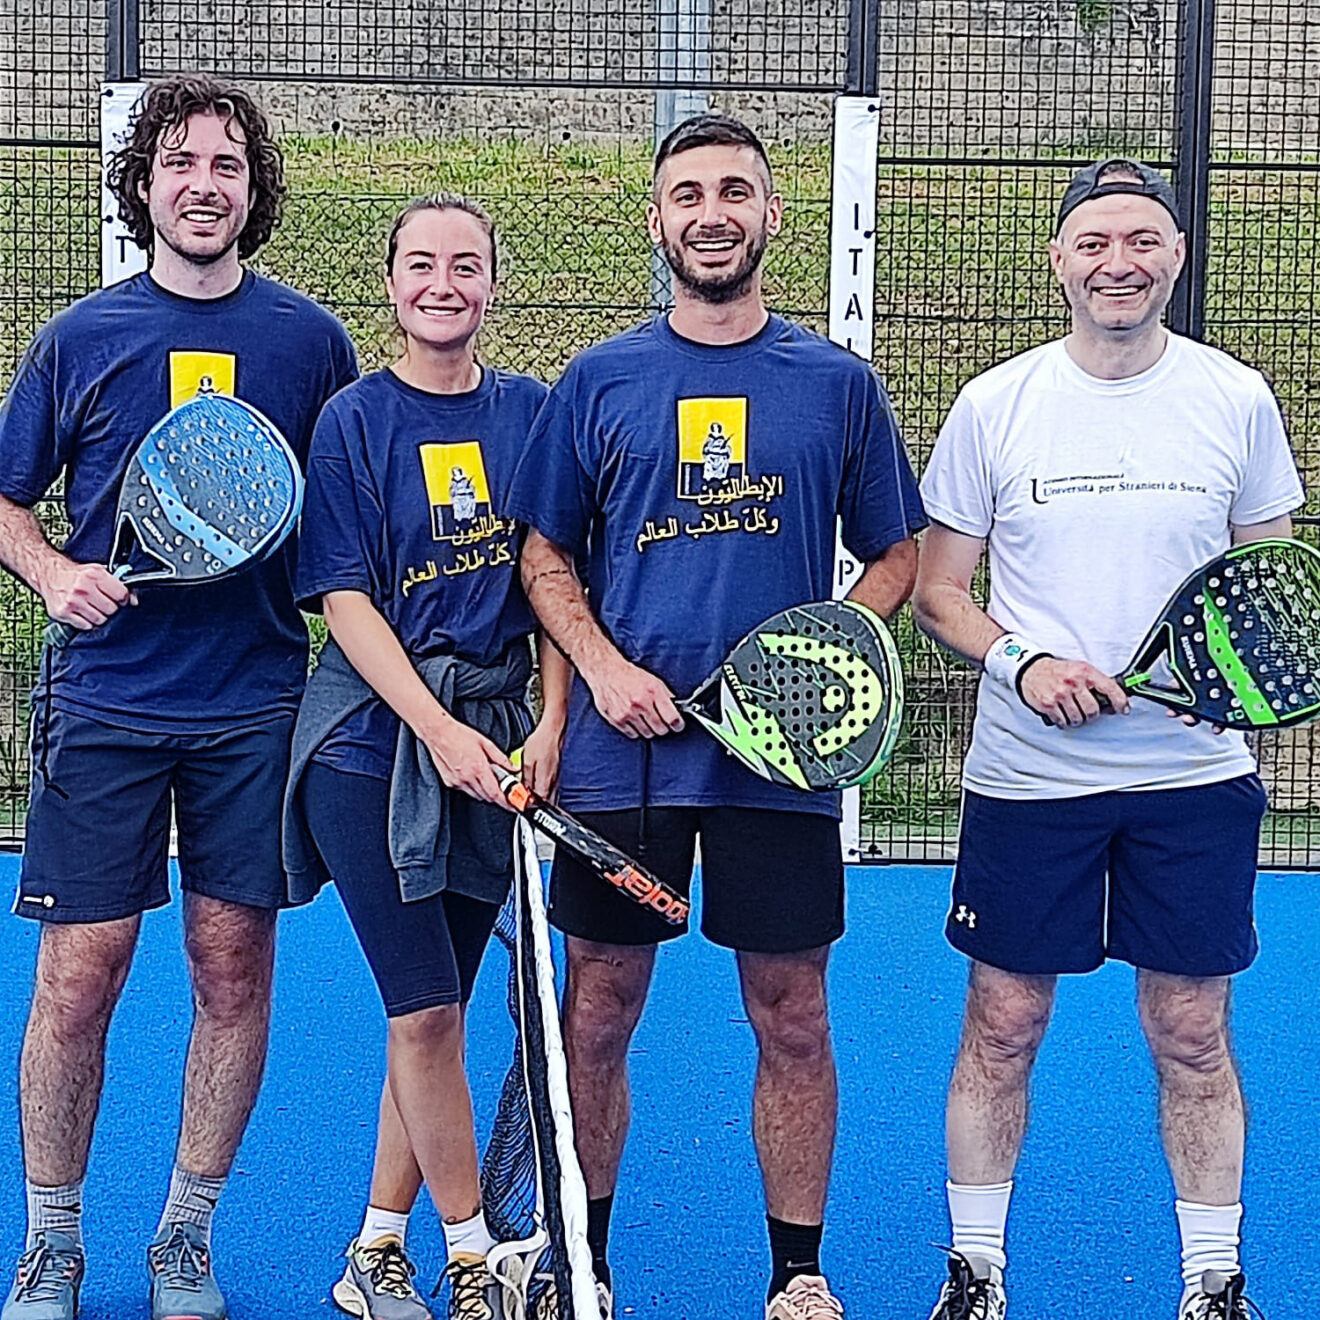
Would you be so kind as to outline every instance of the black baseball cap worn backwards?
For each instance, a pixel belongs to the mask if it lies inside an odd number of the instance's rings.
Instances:
[[[1091,164],[1078,171],[1069,183],[1061,201],[1056,228],[1057,235],[1068,215],[1079,206],[1092,199],[1118,194],[1145,196],[1159,202],[1180,225],[1176,194],[1165,176],[1145,164],[1125,158],[1111,158]]]

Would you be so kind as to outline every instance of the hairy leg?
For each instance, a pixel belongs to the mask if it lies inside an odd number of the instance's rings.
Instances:
[[[472,1107],[464,1070],[464,1012],[460,1005],[442,1005],[391,1018],[389,1026],[389,1087],[411,1151],[443,1220],[457,1222],[473,1217],[482,1207]]]
[[[276,913],[186,892],[184,909],[185,943],[193,986],[194,1018],[186,1066],[182,1120],[176,1163],[187,1171],[211,1177],[228,1175],[260,1088],[268,1043]]]
[[[130,967],[141,918],[135,916],[105,923],[43,926],[38,956],[33,998],[22,1051],[20,1070],[21,1117],[26,1177],[40,1186],[63,1186],[83,1178],[103,1083],[106,1033]]]
[[[1179,1198],[1208,1205],[1231,1205],[1240,1200],[1245,1139],[1244,1101],[1231,1049],[1229,1026],[1230,983],[1228,978],[1188,978],[1140,970],[1137,978],[1139,1013],[1159,1077],[1161,1124],[1165,1151]]]
[[[753,1133],[763,1178],[768,1213],[778,1220],[813,1225],[822,1221],[830,1176],[837,1123],[837,1079],[831,1044],[825,981],[829,949],[823,948],[793,954],[738,954],[741,993],[758,1042],[758,1062],[753,1093]]]
[[[972,961],[962,1037],[949,1091],[945,1123],[949,1173],[952,1182],[977,1186],[1010,1181],[1026,1131],[1030,1075],[1051,1016],[1056,987],[1056,977],[1026,976],[1006,972]]]
[[[630,1094],[627,1059],[629,1045],[645,1004],[655,963],[655,946],[630,947],[603,944],[571,937],[567,941],[568,967],[564,1009],[564,1037],[577,1145],[590,1199],[608,1196],[614,1191],[630,1120]]]

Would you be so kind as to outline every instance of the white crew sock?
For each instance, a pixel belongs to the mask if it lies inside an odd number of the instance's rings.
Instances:
[[[473,1218],[457,1222],[444,1221],[442,1225],[446,1244],[448,1258],[452,1260],[460,1253],[484,1258],[495,1244],[481,1210]]]
[[[1178,1199],[1175,1203],[1182,1246],[1182,1276],[1186,1287],[1195,1288],[1201,1285],[1203,1272],[1214,1269],[1227,1277],[1240,1272],[1238,1247],[1240,1242],[1239,1232],[1243,1209],[1241,1203],[1219,1206],[1188,1202]]]
[[[212,1221],[216,1206],[227,1181],[226,1177],[213,1177],[192,1173],[174,1165],[168,1195],[157,1230],[158,1237],[167,1227],[177,1223],[190,1223],[199,1228],[205,1245],[210,1246]]]
[[[358,1245],[369,1246],[386,1236],[393,1236],[398,1238],[401,1244],[405,1241],[410,1212],[394,1212],[368,1204],[358,1238]]]
[[[51,1187],[40,1186],[28,1180],[26,1186],[28,1217],[28,1230],[25,1250],[35,1246],[37,1234],[44,1231],[56,1231],[66,1236],[79,1246],[83,1244],[81,1223],[82,1217],[83,1179],[71,1184]]]
[[[954,1250],[965,1256],[978,1256],[1003,1270],[1006,1266],[1005,1239],[1006,1223],[1013,1184],[1011,1180],[1003,1183],[984,1185],[961,1185],[948,1181],[946,1185],[952,1228],[952,1245]]]

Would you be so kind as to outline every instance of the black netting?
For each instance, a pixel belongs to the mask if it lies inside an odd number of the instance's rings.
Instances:
[[[206,23],[197,22],[197,7],[177,0],[142,0],[143,66],[152,70],[218,69],[255,77],[307,82],[523,86],[640,87],[676,84],[778,91],[843,89],[849,40],[848,0],[658,0],[654,3],[621,4],[614,0],[386,0],[382,3],[230,2],[209,6]],[[693,33],[708,50],[697,59],[673,54]]]

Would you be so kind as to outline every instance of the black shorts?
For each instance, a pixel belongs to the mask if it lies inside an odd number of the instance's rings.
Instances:
[[[1209,785],[1159,790],[1107,792],[1060,800],[1006,800],[966,792],[947,937],[957,949],[990,966],[1021,974],[1087,973],[1111,958],[1153,971],[1192,977],[1225,976],[1247,968],[1259,948],[1252,914],[1259,830],[1267,799],[1255,774]]]
[[[185,890],[237,904],[271,909],[283,906],[286,889],[280,850],[281,802],[288,770],[293,714],[281,715],[216,733],[169,734],[128,730],[55,709],[48,720],[35,719],[34,741],[45,738],[44,775],[38,767],[43,759],[36,747],[21,880],[15,910],[20,915],[57,923],[89,923],[123,918],[169,903],[168,852],[172,806],[177,826],[181,882]]]
[[[580,819],[686,897],[690,893],[696,842],[700,834],[702,863],[701,932],[715,944],[743,952],[789,953],[826,946],[839,938],[844,930],[844,874],[838,821],[821,814],[735,807],[658,807],[645,810],[645,838],[641,834],[643,813],[637,810],[578,813]],[[556,853],[551,882],[550,922],[566,934],[602,943],[637,946],[655,944],[686,932],[629,899],[561,850]]]
[[[316,846],[338,890],[381,995],[387,1016],[394,1017],[441,1005],[468,1002],[499,910],[498,905],[447,891],[423,900],[404,903],[388,848],[389,782],[344,772],[313,762],[305,770],[300,792],[307,822]]]

